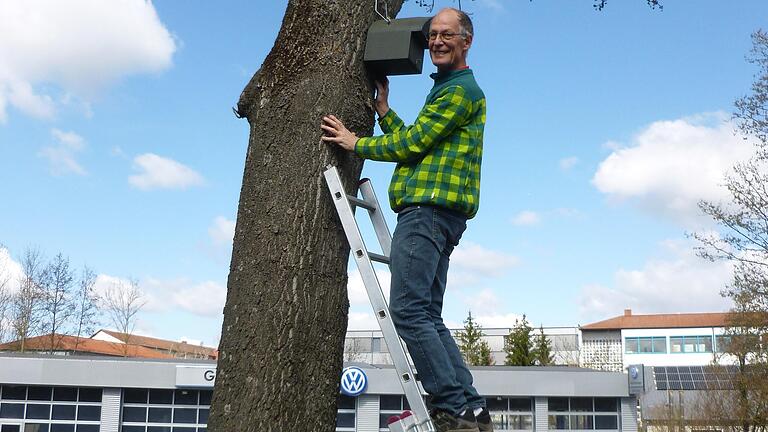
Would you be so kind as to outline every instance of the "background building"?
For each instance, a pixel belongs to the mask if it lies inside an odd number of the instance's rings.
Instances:
[[[173,359],[169,360],[71,356],[22,355],[0,354],[0,432],[205,432],[216,371],[215,361]],[[486,397],[498,431],[595,430],[637,432],[636,399],[629,395],[626,374],[565,367],[483,367],[472,369],[478,390]],[[365,391],[355,397],[340,396],[337,417],[337,431],[386,432],[387,418],[408,408],[393,367],[357,364],[365,373],[367,380]]]
[[[601,370],[623,371],[631,364],[642,364],[648,366],[702,366],[711,364],[716,361],[727,363],[732,361],[724,356],[719,356],[728,340],[724,335],[728,313],[693,313],[633,315],[631,309],[626,309],[623,315],[586,325],[580,327],[581,339],[581,366]]]

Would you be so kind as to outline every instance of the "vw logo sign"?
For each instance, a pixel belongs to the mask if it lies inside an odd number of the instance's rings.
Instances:
[[[352,366],[343,369],[341,377],[341,393],[347,396],[355,397],[363,393],[367,387],[367,376],[361,368]]]
[[[633,379],[637,379],[639,374],[639,371],[637,367],[636,366],[632,366],[629,370],[631,378]]]

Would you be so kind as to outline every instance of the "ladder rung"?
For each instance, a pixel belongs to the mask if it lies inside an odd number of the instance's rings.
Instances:
[[[362,199],[355,197],[356,196],[347,195],[347,199],[349,200],[350,204],[367,209],[368,210],[372,211],[376,210],[376,206]]]
[[[371,252],[367,252],[371,260],[374,261],[385,264],[389,264],[391,262],[390,261],[389,257],[375,253]]]

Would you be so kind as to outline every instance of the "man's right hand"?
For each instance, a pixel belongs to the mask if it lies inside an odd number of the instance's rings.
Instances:
[[[389,90],[388,83],[389,85],[388,78],[385,76],[375,80],[375,83],[377,91],[375,101],[375,108],[380,119],[389,111],[388,98],[388,94]]]

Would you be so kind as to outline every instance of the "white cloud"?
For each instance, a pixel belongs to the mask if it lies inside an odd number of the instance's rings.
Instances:
[[[12,258],[8,249],[0,245],[0,289],[4,288],[8,290],[8,292],[14,292],[18,289],[20,281],[23,275],[23,271],[21,265]]]
[[[379,324],[372,311],[368,313],[354,312],[349,312],[348,317],[348,323],[347,330],[380,330]]]
[[[563,158],[558,162],[559,166],[562,171],[567,171],[574,167],[574,166],[578,164],[579,160],[577,157],[571,157]]]
[[[747,159],[753,152],[753,144],[734,134],[734,125],[724,119],[724,114],[716,113],[669,121],[654,122],[638,134],[628,146],[614,150],[600,165],[592,180],[597,189],[615,200],[632,199],[643,208],[656,214],[663,215],[679,222],[688,223],[699,221],[700,213],[697,204],[700,200],[717,201],[727,198],[727,191],[721,186],[725,173],[737,162]]]
[[[68,100],[72,93],[87,99],[109,84],[131,74],[160,72],[170,67],[172,55],[176,49],[176,43],[169,32],[160,21],[152,2],[145,0],[118,0],[105,2],[100,0],[9,0],[3,1],[0,10],[0,82],[0,123],[7,120],[7,107],[11,106],[25,114],[40,118],[49,118],[55,115],[56,105],[52,97],[38,88],[42,84],[58,86]]]
[[[134,168],[140,173],[129,177],[129,183],[135,187],[144,190],[158,189],[162,188],[169,189],[185,189],[189,187],[203,185],[204,181],[203,177],[198,173],[192,169],[176,161],[150,153],[147,153],[134,157]]]
[[[186,278],[180,278],[164,280],[150,277],[138,281],[138,287],[142,294],[142,298],[145,302],[142,311],[159,313],[172,311],[176,309],[188,312],[195,315],[206,317],[216,317],[222,314],[226,297],[226,286],[214,281],[193,282]],[[101,274],[97,278],[95,286],[96,293],[103,296],[107,290],[115,286],[130,286],[130,279]]]
[[[45,147],[37,154],[48,160],[50,173],[54,175],[63,175],[70,174],[85,175],[86,171],[79,163],[76,159],[77,154],[83,151],[85,147],[85,142],[83,138],[74,132],[65,132],[58,129],[52,129],[51,134],[58,143],[54,145]]]
[[[370,308],[370,301],[368,297],[367,292],[363,283],[361,275],[357,269],[355,269],[349,273],[347,288],[349,302],[351,306],[366,305]],[[377,277],[381,286],[385,299],[389,300],[389,293],[391,278],[390,272],[384,269],[377,268],[376,271]]]
[[[214,281],[193,282],[186,278],[180,278],[164,280],[153,278],[146,278],[140,282],[141,289],[146,292],[149,299],[147,306],[148,311],[162,312],[176,308],[197,315],[207,317],[216,317],[222,314],[226,297],[226,286]]]
[[[540,221],[540,216],[535,211],[525,210],[512,217],[511,224],[518,226],[530,226],[538,224]]]
[[[514,327],[517,321],[521,321],[523,316],[512,313],[506,314],[499,314],[479,315],[474,317],[481,326],[486,329],[495,328],[510,328]]]
[[[222,216],[217,216],[208,230],[211,240],[216,247],[231,247],[232,245],[236,222],[234,220],[230,220]]]
[[[226,300],[226,287],[216,282],[210,281],[207,281],[193,285],[185,285],[175,290],[171,297],[173,304],[180,307],[184,310],[197,315],[213,317],[217,317],[223,314],[224,305]]]
[[[730,300],[721,297],[719,293],[732,279],[732,265],[727,262],[711,262],[696,256],[690,242],[666,241],[662,245],[670,258],[648,260],[642,269],[636,270],[619,269],[615,272],[612,287],[594,284],[583,287],[580,297],[580,312],[583,317],[590,320],[599,319],[617,315],[625,308],[629,308],[638,313],[714,312],[728,310],[731,305]]]
[[[472,285],[476,284],[480,279],[500,277],[510,269],[518,264],[519,261],[517,257],[485,248],[477,244],[466,241],[460,244],[453,252],[451,256],[451,262],[449,270],[448,282],[451,286]]]

